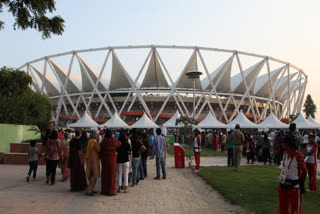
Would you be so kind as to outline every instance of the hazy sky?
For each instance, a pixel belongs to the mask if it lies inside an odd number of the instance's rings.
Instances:
[[[248,0],[236,0],[232,1],[224,0],[165,0],[159,1],[145,0],[125,1],[73,0],[63,1],[56,0],[56,13],[62,16],[66,22],[65,33],[61,36],[54,36],[50,39],[42,40],[40,33],[34,30],[18,31],[12,30],[13,18],[6,12],[0,13],[0,20],[5,22],[5,29],[0,31],[0,66],[18,67],[28,61],[47,55],[73,50],[120,45],[142,45],[154,44],[203,46],[245,51],[275,57],[301,67],[309,75],[306,93],[311,95],[317,106],[320,113],[320,67],[319,57],[320,45],[320,0],[301,1],[297,0],[270,0],[266,1]],[[320,123],[320,116],[316,113],[316,120]]]

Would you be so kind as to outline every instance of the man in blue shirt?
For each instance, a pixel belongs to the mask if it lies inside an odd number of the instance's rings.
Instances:
[[[154,138],[153,131],[150,131],[149,142],[149,147],[153,147],[152,146],[154,142]]]
[[[156,130],[157,135],[154,140],[154,142],[152,146],[151,153],[152,156],[156,155],[156,171],[157,175],[154,179],[160,180],[160,164],[161,166],[163,176],[162,179],[166,179],[165,159],[165,155],[166,143],[165,139],[161,135],[161,130],[162,129],[158,128]]]

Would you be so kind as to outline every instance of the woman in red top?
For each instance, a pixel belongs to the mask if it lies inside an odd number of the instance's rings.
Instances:
[[[288,214],[290,205],[291,209],[291,214],[301,214],[301,205],[302,199],[301,195],[304,191],[304,183],[306,176],[306,165],[304,161],[303,155],[298,151],[296,143],[296,137],[289,133],[284,137],[282,146],[285,151],[283,155],[283,168],[279,177],[279,214]]]
[[[112,133],[111,130],[106,130],[105,134],[105,138],[103,140],[100,145],[101,151],[101,162],[102,166],[101,179],[101,194],[110,195],[108,196],[116,195],[116,188],[115,181],[116,177],[117,157],[116,153],[117,149],[121,146],[121,142],[117,140],[118,139],[112,137]]]
[[[314,135],[308,135],[308,142],[309,142],[305,148],[305,154],[307,155],[305,159],[308,173],[309,181],[309,189],[305,190],[308,191],[316,191],[317,189],[316,179],[317,171],[317,160],[318,146],[315,142],[315,138]]]

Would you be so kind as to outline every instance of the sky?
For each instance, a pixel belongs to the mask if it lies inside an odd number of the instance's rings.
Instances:
[[[17,68],[26,62],[48,55],[74,50],[122,45],[148,45],[152,44],[165,45],[179,45],[202,46],[242,51],[271,56],[291,63],[303,69],[308,74],[308,83],[305,95],[310,94],[318,108],[315,119],[320,123],[320,97],[318,93],[320,89],[320,64],[319,60],[320,42],[320,0],[301,1],[297,0],[270,0],[266,1],[246,0],[164,0],[160,1],[142,0],[131,1],[127,0],[109,1],[93,0],[89,1],[81,0],[74,0],[62,1],[56,0],[56,12],[48,16],[59,15],[65,20],[65,31],[62,36],[53,36],[49,39],[43,40],[40,33],[34,30],[13,30],[14,19],[5,9],[0,15],[0,20],[5,21],[5,27],[0,33],[0,67],[5,66]]]

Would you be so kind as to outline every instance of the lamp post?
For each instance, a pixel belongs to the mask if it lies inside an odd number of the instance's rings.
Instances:
[[[193,120],[195,120],[195,81],[197,78],[198,80],[201,74],[202,76],[202,72],[199,71],[194,69],[195,70],[193,70],[186,72],[186,75],[188,78],[193,80]]]

